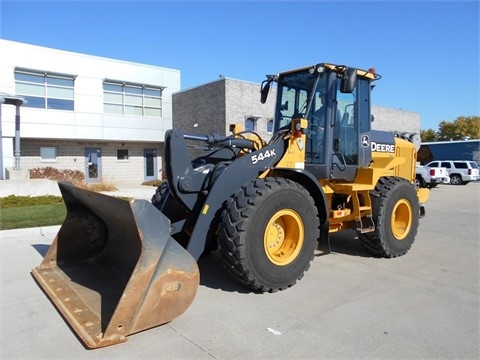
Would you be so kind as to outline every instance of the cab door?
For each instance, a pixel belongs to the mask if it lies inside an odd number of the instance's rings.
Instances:
[[[371,160],[371,144],[370,137],[371,123],[370,100],[370,86],[368,80],[358,79],[355,89],[352,93],[342,93],[340,90],[340,80],[337,79],[336,103],[337,105],[335,116],[332,147],[332,179],[340,179],[349,182],[354,180],[359,167],[368,166]]]

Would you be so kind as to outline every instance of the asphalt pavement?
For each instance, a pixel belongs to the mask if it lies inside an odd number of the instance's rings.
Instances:
[[[332,253],[317,255],[305,277],[289,290],[270,294],[255,294],[243,288],[224,271],[216,253],[199,261],[201,279],[196,298],[183,315],[169,323],[128,337],[127,343],[87,351],[33,279],[29,271],[39,264],[58,230],[59,226],[0,231],[1,271],[1,298],[0,359],[7,359],[301,359],[476,359],[480,358],[479,337],[479,253],[480,183],[472,183],[465,186],[441,185],[433,189],[413,247],[407,255],[394,259],[370,258],[350,231],[333,236],[331,242]],[[150,199],[152,190],[148,188],[143,196],[137,188],[135,196]]]

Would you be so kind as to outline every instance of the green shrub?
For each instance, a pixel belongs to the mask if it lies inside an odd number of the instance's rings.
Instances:
[[[9,196],[0,198],[0,208],[4,209],[5,208],[21,207],[41,205],[58,204],[63,203],[63,197],[49,195],[45,196],[37,196],[33,197],[27,196],[19,196],[11,195]]]

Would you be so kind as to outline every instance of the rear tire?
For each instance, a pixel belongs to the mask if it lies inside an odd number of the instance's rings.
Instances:
[[[403,179],[394,177],[384,177],[379,180],[375,189],[375,193],[372,193],[372,204],[373,216],[376,227],[375,231],[371,233],[366,233],[359,236],[366,251],[376,256],[391,258],[403,255],[410,249],[415,239],[419,224],[420,210],[418,198],[414,186],[409,182]]]
[[[223,263],[230,273],[244,285],[258,291],[265,292],[273,292],[291,287],[301,278],[308,269],[318,245],[317,241],[319,237],[319,223],[318,212],[313,200],[307,190],[295,182],[282,178],[268,178],[255,180],[244,186],[232,196],[222,214],[219,239],[220,251]]]
[[[415,187],[418,188],[425,188],[427,186],[425,181],[421,175],[417,175],[415,179]]]
[[[461,176],[457,174],[452,174],[454,175],[450,175],[450,184],[455,185],[460,185],[462,184],[462,180]]]

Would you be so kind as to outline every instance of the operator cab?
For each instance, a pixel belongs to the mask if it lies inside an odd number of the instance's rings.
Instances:
[[[351,182],[355,177],[357,168],[369,165],[371,160],[370,135],[371,124],[370,97],[371,82],[381,77],[372,72],[323,63],[314,66],[280,74],[276,76],[268,76],[262,87],[262,102],[265,102],[270,83],[274,81],[278,82],[274,126],[274,132],[284,127],[288,127],[294,118],[304,118],[308,120],[308,128],[304,130],[306,137],[306,150],[305,169],[320,179],[335,179]]]

